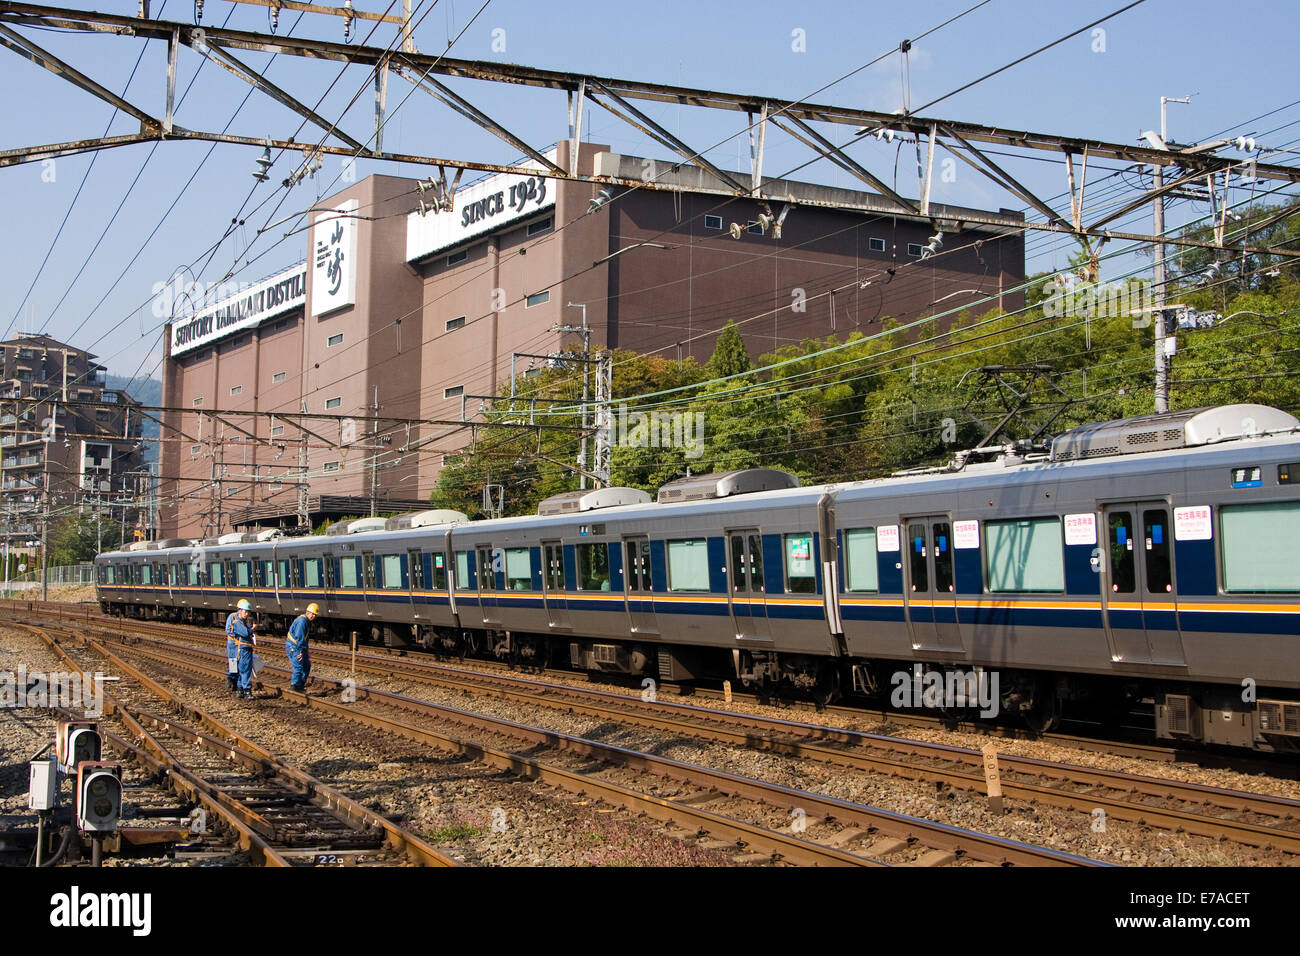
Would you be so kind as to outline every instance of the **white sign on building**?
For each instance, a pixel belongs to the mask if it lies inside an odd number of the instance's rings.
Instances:
[[[457,190],[453,198],[453,209],[449,212],[411,213],[407,221],[407,262],[413,262],[438,251],[460,245],[474,238],[556,205],[556,182],[522,166],[520,174],[499,174]]]
[[[316,317],[356,304],[357,245],[357,221],[355,214],[359,207],[358,200],[349,200],[334,208],[315,213],[311,231],[311,253],[312,297],[311,316]]]
[[[171,355],[183,354],[245,329],[254,327],[277,315],[303,305],[306,300],[306,272],[300,264],[251,286],[219,301],[190,318],[178,318],[171,326]]]

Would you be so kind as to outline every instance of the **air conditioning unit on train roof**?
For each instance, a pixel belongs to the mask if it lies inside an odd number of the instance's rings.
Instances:
[[[267,529],[256,534],[256,540],[259,542],[265,542],[277,539],[283,537],[283,532],[277,528],[275,529]]]
[[[579,490],[552,495],[538,504],[538,516],[551,516],[576,513],[617,506],[649,503],[653,500],[648,493],[637,489],[621,487]]]
[[[387,519],[375,517],[366,517],[337,522],[327,529],[326,535],[334,536],[386,530]]]
[[[1300,429],[1300,420],[1281,410],[1259,404],[1236,404],[1219,407],[1201,408],[1148,415],[1077,427],[1052,440],[1051,461],[1069,461],[1198,446]]]
[[[258,540],[256,535],[238,532],[233,532],[219,536],[216,540],[216,544],[220,545],[248,543]]]
[[[447,509],[432,509],[423,511],[409,512],[394,516],[386,520],[386,530],[404,530],[435,526],[442,526],[466,523],[470,520],[467,515],[458,511]]]
[[[658,503],[674,503],[688,501],[719,498],[765,491],[797,488],[801,486],[798,477],[783,471],[772,469],[747,469],[716,473],[679,479],[662,486],[658,491]]]
[[[158,549],[169,549],[190,547],[190,543],[189,539],[183,539],[176,538],[161,540],[157,542]]]

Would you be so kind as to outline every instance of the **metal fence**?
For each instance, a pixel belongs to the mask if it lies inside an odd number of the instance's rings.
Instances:
[[[78,565],[52,567],[48,569],[48,586],[94,585],[94,563],[83,563]],[[13,593],[26,591],[34,587],[39,589],[42,584],[42,571],[38,569],[10,579],[7,583],[0,583],[0,593],[7,596]]]

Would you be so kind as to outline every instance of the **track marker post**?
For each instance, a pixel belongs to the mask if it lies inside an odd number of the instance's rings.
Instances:
[[[989,805],[992,812],[998,814],[1004,813],[997,752],[994,744],[985,744],[982,749],[984,767]]]

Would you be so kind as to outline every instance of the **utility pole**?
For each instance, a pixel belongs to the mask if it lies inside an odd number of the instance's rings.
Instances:
[[[371,460],[370,517],[376,517],[376,511],[378,488],[378,458],[377,454],[378,442],[378,412],[380,408],[378,401],[378,390],[376,384],[373,391],[372,412],[372,423],[370,448]]]
[[[1163,166],[1155,165],[1153,177],[1153,189],[1156,195],[1153,204],[1154,235],[1158,238],[1154,249],[1154,276],[1155,366],[1154,411],[1160,413],[1168,412],[1169,384],[1169,357],[1166,353],[1166,286],[1165,245],[1161,239],[1165,232],[1163,181]],[[1162,144],[1167,144],[1166,103],[1171,102],[1190,103],[1190,97],[1177,98],[1161,96],[1161,120],[1160,135]]]
[[[557,326],[556,331],[563,333],[575,332],[582,334],[584,358],[583,369],[583,389],[581,411],[581,420],[582,436],[578,463],[581,490],[586,488],[588,465],[587,453],[588,449],[587,422],[589,394],[590,332],[587,322],[587,308],[585,303],[576,303],[568,302],[567,307],[582,308],[583,318],[581,329],[568,326]]]

